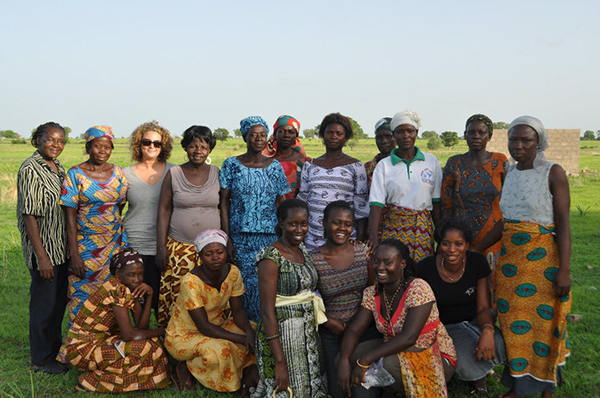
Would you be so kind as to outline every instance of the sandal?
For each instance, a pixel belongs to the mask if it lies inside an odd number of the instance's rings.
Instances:
[[[485,397],[489,396],[489,392],[487,388],[488,387],[475,387],[470,391],[470,395],[478,396],[481,397]]]

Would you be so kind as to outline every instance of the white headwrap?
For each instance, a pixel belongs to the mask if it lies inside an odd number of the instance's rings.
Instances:
[[[391,130],[393,131],[399,126],[403,124],[408,124],[413,126],[417,130],[419,130],[421,123],[421,119],[419,115],[414,111],[406,110],[407,111],[400,112],[395,114],[390,123]]]
[[[226,246],[228,238],[226,233],[219,229],[208,229],[201,232],[195,239],[194,244],[198,253],[200,253],[204,247],[211,243],[220,243]]]
[[[534,159],[533,166],[534,168],[538,167],[547,162],[547,159],[544,152],[548,147],[548,136],[546,131],[542,123],[539,119],[532,116],[525,115],[517,118],[512,121],[509,127],[508,132],[509,137],[510,133],[513,128],[519,125],[525,125],[531,127],[537,133],[538,139],[538,144],[536,152],[536,158]]]

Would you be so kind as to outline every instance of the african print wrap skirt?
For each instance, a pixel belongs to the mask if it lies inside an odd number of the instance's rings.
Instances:
[[[497,276],[497,308],[500,325],[505,341],[510,373],[515,378],[529,376],[541,382],[557,383],[557,369],[565,363],[566,356],[570,354],[567,332],[567,317],[571,308],[571,294],[560,298],[556,297],[553,288],[553,280],[559,268],[559,253],[555,238],[554,225],[546,226],[531,222],[504,220],[503,243],[498,261]]]
[[[160,284],[157,322],[159,327],[166,327],[171,315],[171,306],[176,302],[180,289],[181,278],[195,267],[200,262],[194,245],[176,241],[170,237],[167,237],[166,250],[167,248],[167,264],[166,269],[162,273]]]
[[[402,380],[405,391],[406,397],[412,398],[429,397],[447,397],[447,390],[442,360],[439,347],[436,343],[425,350],[418,352],[401,351],[398,355],[400,366],[402,373]]]
[[[409,248],[411,256],[416,263],[434,254],[433,247],[433,224],[430,210],[424,210],[420,211],[390,204],[386,204],[387,210],[385,214],[382,237],[382,240],[389,239],[397,239],[403,242]]]

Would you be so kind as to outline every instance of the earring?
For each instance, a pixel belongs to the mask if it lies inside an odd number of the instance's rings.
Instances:
[[[210,165],[212,161],[213,160],[209,157],[211,156],[208,156],[205,161],[205,163]]]

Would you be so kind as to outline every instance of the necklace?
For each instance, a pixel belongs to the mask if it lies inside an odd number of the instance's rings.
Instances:
[[[392,298],[390,301],[388,301],[387,294],[385,290],[386,289],[382,289],[383,293],[383,296],[386,309],[386,317],[385,317],[388,324],[390,322],[393,305],[395,301],[398,294],[402,288],[403,286],[403,281],[401,281]]]
[[[444,258],[445,257],[441,256],[441,266],[443,271],[446,276],[451,282],[455,282],[461,279],[464,273],[465,269],[466,259],[463,259],[462,265],[461,269],[462,268],[460,275],[457,279],[453,279],[449,274],[444,264]]]

